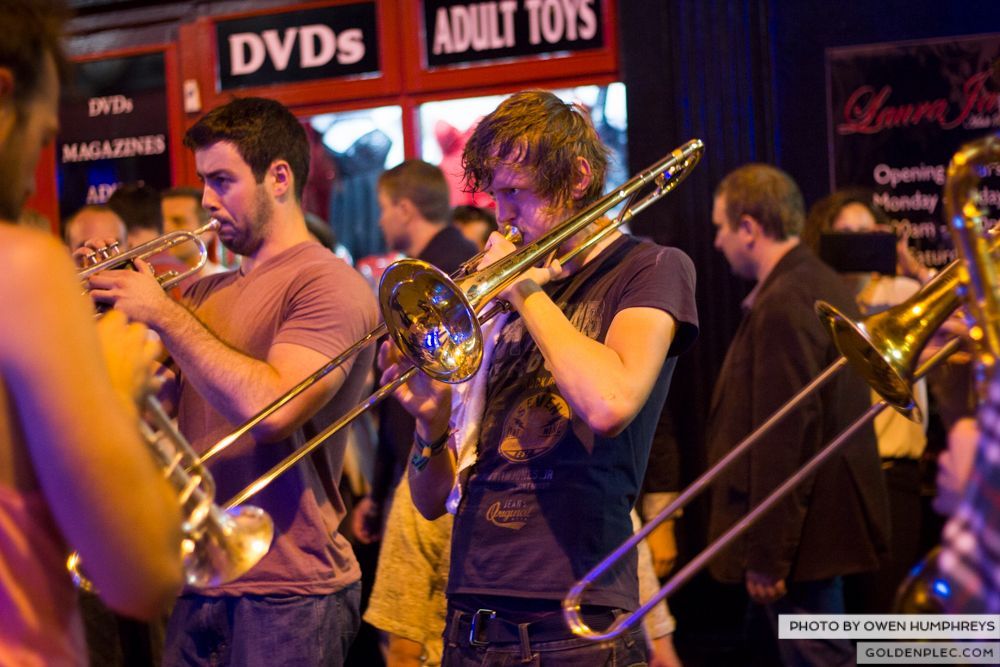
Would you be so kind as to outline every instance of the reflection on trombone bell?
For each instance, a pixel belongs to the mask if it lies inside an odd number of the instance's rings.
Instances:
[[[117,242],[98,249],[83,258],[84,267],[78,274],[81,280],[85,281],[91,276],[103,271],[127,268],[137,259],[145,261],[158,254],[186,242],[194,243],[198,254],[198,261],[187,270],[179,273],[172,271],[157,276],[158,283],[166,290],[195,275],[204,267],[208,260],[208,252],[204,241],[200,236],[206,233],[218,231],[220,224],[218,220],[212,218],[208,223],[194,230],[177,230],[163,235],[123,252]]]

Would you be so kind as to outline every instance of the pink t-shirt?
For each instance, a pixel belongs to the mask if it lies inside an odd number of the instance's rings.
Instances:
[[[376,326],[378,313],[373,291],[357,272],[318,243],[301,243],[266,261],[245,276],[236,271],[205,277],[185,290],[184,301],[201,321],[225,343],[252,357],[263,360],[274,343],[289,343],[307,347],[333,358]],[[336,531],[346,511],[338,489],[348,431],[344,429],[248,502],[266,510],[275,522],[275,539],[267,556],[244,576],[225,585],[194,591],[206,595],[320,595],[334,592],[360,579],[360,571],[349,543]],[[303,428],[286,440],[256,445],[247,435],[210,462],[210,468],[217,485],[217,501],[220,505],[306,442],[308,436],[322,429],[361,400],[374,352],[371,347],[344,366],[349,375],[335,397]],[[185,381],[181,373],[178,424],[197,452],[203,452],[238,426],[227,421]]]
[[[76,593],[64,564],[68,551],[40,492],[22,493],[0,484],[0,667],[15,666],[20,667],[86,665],[86,647],[81,619],[77,606]]]

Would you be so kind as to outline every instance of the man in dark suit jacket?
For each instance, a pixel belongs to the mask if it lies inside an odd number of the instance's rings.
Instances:
[[[820,298],[849,314],[857,314],[852,297],[841,279],[798,240],[804,216],[804,204],[798,187],[786,173],[767,165],[751,164],[732,172],[717,187],[714,203],[715,247],[723,253],[735,274],[757,283],[743,303],[745,315],[730,346],[713,395],[707,440],[710,461],[719,459],[839,356],[812,306]],[[778,613],[844,613],[841,576],[875,568],[887,542],[888,520],[887,498],[872,428],[862,430],[812,477],[765,516],[712,563],[712,574],[722,582],[744,583],[752,602],[763,606],[777,636]],[[869,390],[852,371],[843,371],[774,429],[713,486],[710,534],[715,538],[740,518],[869,407]],[[856,652],[848,640],[781,640],[777,646],[786,664],[828,666],[854,663]]]

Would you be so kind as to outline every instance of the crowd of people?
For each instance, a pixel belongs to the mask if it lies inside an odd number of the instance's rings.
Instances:
[[[39,155],[58,130],[58,93],[66,78],[59,12],[27,0],[0,4],[0,118],[0,253],[6,261],[0,295],[9,315],[0,337],[0,664],[85,664],[89,636],[94,662],[147,660],[169,665],[421,665],[681,665],[671,638],[676,623],[664,603],[631,630],[599,643],[575,636],[564,620],[561,602],[576,581],[636,531],[678,489],[648,489],[662,455],[653,444],[676,365],[698,336],[694,263],[682,252],[616,229],[590,244],[599,223],[583,224],[546,260],[504,277],[494,297],[504,312],[482,326],[481,365],[469,380],[452,386],[420,371],[378,407],[376,418],[336,432],[324,445],[255,492],[250,500],[273,520],[274,540],[247,573],[207,585],[184,576],[191,528],[149,448],[143,406],[155,395],[199,456],[209,452],[217,502],[232,498],[411,364],[388,338],[351,356],[217,453],[214,446],[377,327],[380,317],[374,279],[338,255],[328,225],[303,208],[311,152],[303,124],[281,103],[261,97],[239,97],[205,113],[183,136],[203,186],[157,191],[143,184],[121,184],[106,203],[85,205],[64,220],[61,238],[15,223],[22,218]],[[922,554],[929,421],[938,406],[951,442],[940,466],[938,511],[952,515],[943,570],[963,573],[962,604],[945,610],[997,611],[1000,586],[990,544],[968,547],[976,534],[995,539],[996,386],[988,398],[981,437],[969,375],[951,368],[942,380],[914,385],[916,421],[890,411],[859,431],[821,468],[710,562],[712,576],[741,590],[748,627],[767,627],[768,655],[787,665],[850,665],[857,659],[850,639],[777,639],[779,614],[888,613],[908,571]],[[813,308],[819,299],[856,321],[917,296],[935,272],[917,262],[866,193],[836,192],[808,210],[793,177],[772,165],[748,163],[719,181],[710,207],[716,247],[735,274],[752,284],[715,386],[704,442],[710,463],[719,460],[841,355]],[[461,155],[468,191],[487,194],[494,207],[449,206],[449,182],[439,167],[410,158],[378,177],[379,226],[391,256],[418,259],[447,274],[480,270],[548,235],[594,203],[605,190],[608,153],[586,112],[546,91],[514,93],[478,122]],[[842,373],[806,400],[712,486],[707,536],[720,536],[880,398],[855,373]],[[677,554],[669,524],[589,587],[579,613],[591,628],[604,630],[638,607],[670,572]],[[213,219],[218,229],[202,233],[207,257],[187,242],[89,276],[82,295],[78,271],[103,257],[179,230],[201,230]],[[829,235],[888,236],[896,264],[887,270],[837,266]],[[64,556],[77,551],[102,606],[79,607]],[[380,631],[383,645],[364,647],[363,622]],[[144,634],[142,659],[127,645],[139,626]],[[430,354],[438,331],[419,332]],[[100,614],[113,612],[118,625],[100,627]],[[164,275],[185,279],[165,292]]]

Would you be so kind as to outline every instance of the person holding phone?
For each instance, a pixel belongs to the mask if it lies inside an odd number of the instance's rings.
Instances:
[[[902,302],[920,290],[922,284],[912,277],[903,274],[898,259],[903,256],[885,213],[871,203],[871,198],[860,191],[838,191],[812,205],[806,220],[803,237],[831,267],[840,272],[853,291],[859,310],[864,317],[876,314]],[[922,556],[921,537],[923,518],[920,463],[927,444],[928,395],[926,383],[922,380],[913,387],[922,420],[915,422],[892,410],[885,410],[875,418],[875,429],[883,471],[889,495],[891,526],[890,551],[880,564],[879,570],[849,577],[844,583],[848,602],[857,612],[884,613],[891,611],[896,591],[910,569]],[[872,391],[873,402],[881,399]]]

